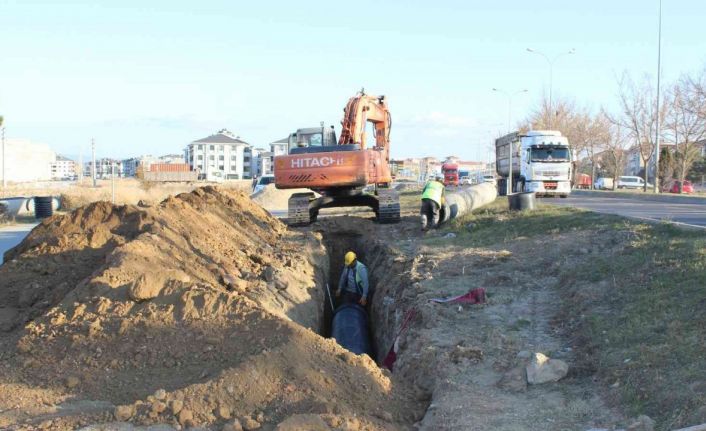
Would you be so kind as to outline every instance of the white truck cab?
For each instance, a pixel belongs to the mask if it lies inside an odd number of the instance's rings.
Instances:
[[[500,194],[519,192],[534,192],[542,196],[556,196],[567,197],[571,191],[571,153],[568,139],[558,131],[530,131],[524,134],[515,132],[496,139],[496,167],[498,174],[498,189]]]

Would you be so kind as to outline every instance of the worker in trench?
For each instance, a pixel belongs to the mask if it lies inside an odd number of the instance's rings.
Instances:
[[[425,231],[429,229],[438,227],[440,215],[440,207],[444,204],[445,196],[445,188],[442,176],[436,176],[435,178],[427,182],[422,192],[420,216],[421,218],[422,230]]]
[[[356,254],[352,251],[348,251],[344,257],[344,267],[342,271],[337,290],[335,294],[341,304],[354,303],[358,304],[364,307],[367,305],[369,289],[368,271],[366,266],[358,260]]]

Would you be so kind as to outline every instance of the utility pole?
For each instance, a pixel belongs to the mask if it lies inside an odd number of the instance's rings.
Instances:
[[[570,55],[575,53],[575,49],[573,48],[567,52],[559,54],[552,59],[551,60],[548,56],[541,52],[528,47],[526,51],[542,56],[546,60],[549,65],[550,76],[549,77],[549,115],[550,113],[549,122],[549,128],[552,128],[553,119],[554,115],[553,108],[553,65],[556,60],[565,55]]]
[[[115,161],[111,159],[111,201],[114,206],[115,204]]]
[[[659,193],[659,170],[660,148],[660,129],[661,125],[660,122],[661,118],[660,99],[660,89],[661,67],[661,44],[662,14],[662,0],[659,0],[659,7],[658,42],[657,80],[656,109],[656,120],[655,143],[654,162],[655,170],[653,190],[655,194]]]
[[[95,141],[93,138],[91,143],[92,153],[92,173],[91,171],[93,187],[97,187],[96,178],[96,168],[95,147]]]
[[[2,185],[4,191],[7,186],[7,182],[6,159],[5,136],[5,127],[1,123],[2,117],[0,117],[0,131],[2,143],[2,171],[3,175],[2,180]]]

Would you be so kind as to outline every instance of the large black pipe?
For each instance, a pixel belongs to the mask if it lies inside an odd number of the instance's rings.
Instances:
[[[372,350],[369,338],[369,334],[367,320],[367,314],[364,308],[356,304],[344,304],[336,309],[332,322],[331,331],[332,337],[336,340],[339,345],[356,354],[367,354],[372,356]]]

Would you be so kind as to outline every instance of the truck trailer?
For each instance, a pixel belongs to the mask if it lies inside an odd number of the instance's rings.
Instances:
[[[534,192],[539,196],[559,196],[563,198],[568,197],[571,191],[571,153],[568,139],[558,131],[541,131],[514,132],[496,139],[496,169],[498,176],[497,182],[499,195],[521,192]]]

